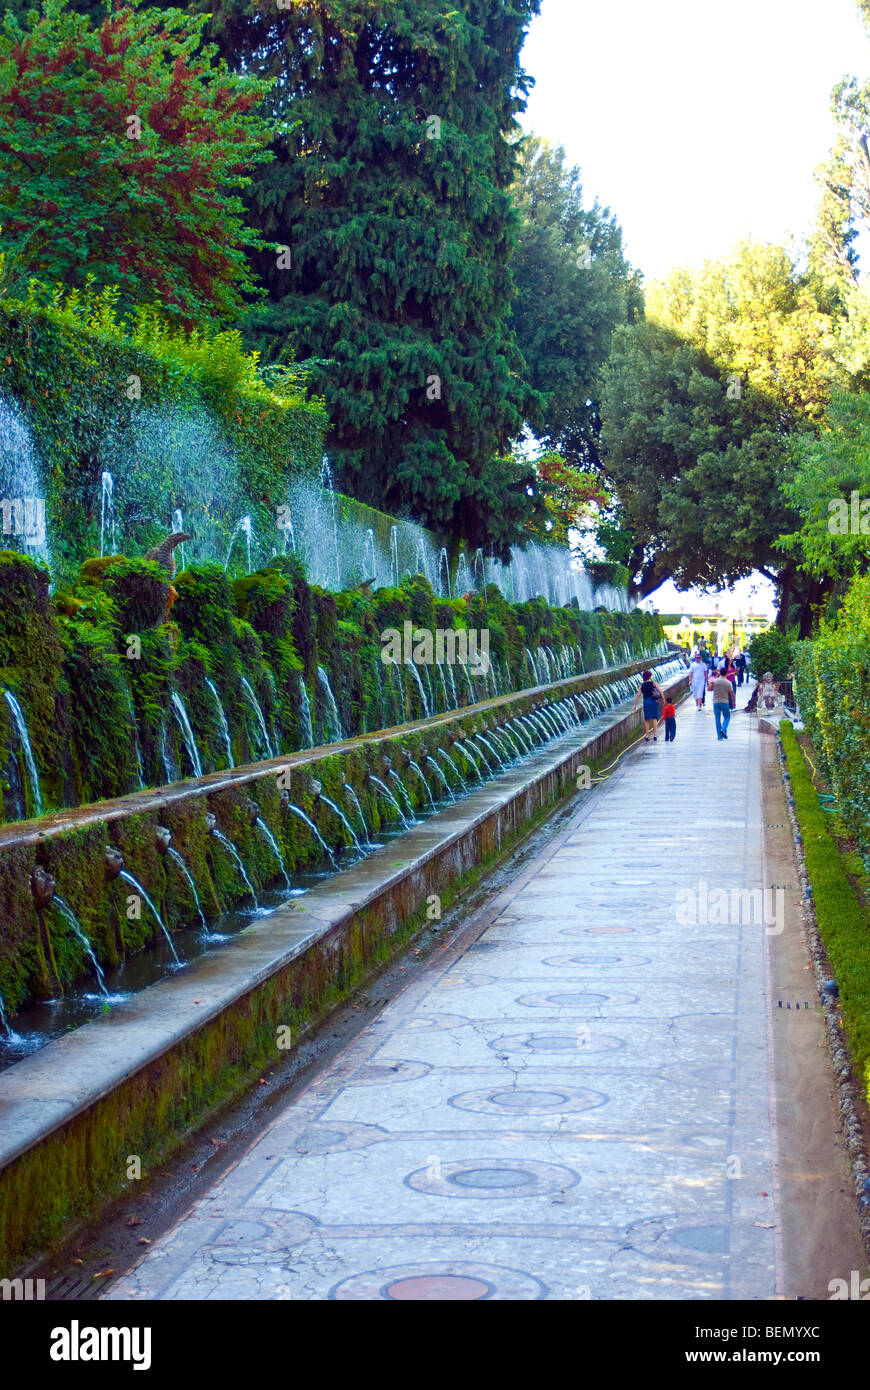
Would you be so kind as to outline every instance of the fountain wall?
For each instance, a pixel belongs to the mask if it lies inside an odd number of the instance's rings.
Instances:
[[[456,737],[484,734],[509,711],[522,714],[537,707],[548,694],[588,691],[641,668],[645,661],[634,661],[613,672],[599,672],[495,699],[323,748],[303,751],[177,783],[155,791],[145,791],[0,827],[0,990],[8,1015],[33,999],[53,997],[72,985],[89,968],[81,946],[52,907],[39,909],[30,890],[34,868],[51,876],[104,967],[116,965],[159,937],[160,929],[145,911],[131,916],[129,887],[106,873],[106,846],[117,852],[155,903],[168,932],[196,920],[197,908],[189,884],[166,856],[157,829],[167,827],[194,880],[204,913],[211,918],[239,903],[248,892],[234,864],[212,832],[207,817],[240,853],[255,891],[276,881],[275,854],[252,819],[251,802],[275,837],[290,875],[322,858],[322,845],[287,805],[288,800],[309,818],[323,840],[338,848],[348,841],[327,800],[346,805],[345,787],[353,788],[369,828],[376,832],[392,822],[392,812],[370,779],[372,773],[383,778],[388,767],[404,770],[410,759],[423,764],[441,739],[450,748]],[[405,794],[415,809],[425,806],[428,793],[416,777],[404,777]]]
[[[10,821],[119,794],[329,741],[340,733],[364,733],[537,683],[646,655],[662,640],[655,615],[549,607],[542,598],[511,605],[495,587],[458,599],[438,599],[421,575],[370,594],[355,590],[335,594],[309,584],[301,563],[293,556],[275,557],[267,569],[231,580],[219,565],[190,567],[171,582],[154,563],[114,555],[85,562],[72,585],[50,596],[48,572],[29,557],[0,551],[0,684],[9,697],[0,701],[0,766],[3,776],[2,820]],[[487,632],[492,667],[482,675],[467,665],[418,666],[412,661],[383,664],[382,633],[408,623],[431,632]],[[14,699],[27,730],[15,721]]]
[[[401,947],[425,920],[429,894],[437,894],[443,906],[574,788],[578,767],[612,755],[636,727],[641,715],[624,710],[599,731],[582,731],[550,748],[391,845],[388,857],[375,856],[249,927],[232,950],[143,992],[136,1008],[116,1020],[94,1021],[25,1059],[0,1077],[0,1108],[6,1120],[0,1143],[0,1274],[128,1186],[127,1155],[138,1155],[146,1169],[166,1156],[216,1105],[241,1089],[263,1065],[276,1065],[276,1029],[290,1027],[295,1044],[325,1012]],[[450,732],[488,731],[509,717],[552,708],[565,696],[584,693],[608,678],[599,673],[499,699],[335,748],[298,754],[287,762],[219,774],[163,795],[146,793],[35,825],[6,828],[0,848],[0,862],[25,876],[37,857],[60,876],[64,860],[72,860],[64,891],[75,893],[72,875],[86,856],[88,893],[105,877],[105,839],[141,855],[137,870],[160,894],[157,825],[168,825],[199,874],[203,869],[196,838],[204,833],[206,807],[253,858],[256,844],[247,798],[280,817],[273,791],[289,772],[290,786],[316,820],[326,811],[311,796],[313,777],[335,794],[346,777],[374,819],[379,809],[365,770],[383,766],[385,756],[401,767],[404,749],[421,758],[427,745],[449,742]],[[684,671],[665,682],[674,695],[686,687]],[[85,909],[83,894],[74,900],[77,911]]]

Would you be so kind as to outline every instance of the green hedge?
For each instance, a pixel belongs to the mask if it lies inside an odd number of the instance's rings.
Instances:
[[[866,856],[870,855],[870,575],[854,580],[835,621],[822,624],[814,641],[796,643],[794,654],[797,699],[802,716],[848,826]]]
[[[829,829],[830,817],[823,810],[791,724],[784,720],[780,728],[802,838],[806,867],[812,889],[819,932],[838,984],[844,1023],[852,1051],[855,1068],[866,1098],[870,1101],[870,913],[859,897],[847,873],[841,852]]]
[[[256,356],[243,354],[238,334],[188,335],[169,330],[145,309],[132,324],[117,320],[111,306],[99,298],[56,297],[49,304],[0,302],[0,398],[17,403],[29,428],[44,478],[52,570],[56,579],[72,578],[84,557],[99,554],[102,470],[113,473],[119,505],[123,507],[124,537],[143,551],[167,535],[175,506],[185,506],[185,523],[222,551],[240,514],[250,512],[257,526],[274,529],[277,507],[286,500],[287,482],[292,471],[312,472],[319,465],[328,418],[321,401],[308,399],[290,377],[272,390],[258,374]]]
[[[335,738],[334,717],[320,667],[328,680],[344,734],[368,733],[486,698],[600,666],[600,646],[619,661],[647,656],[662,639],[656,614],[550,609],[543,600],[513,606],[491,585],[483,596],[439,600],[420,574],[372,594],[352,590],[334,594],[310,585],[296,557],[273,557],[268,567],[231,582],[220,564],[188,567],[171,582],[153,562],[114,555],[85,562],[72,585],[50,597],[48,571],[19,552],[0,551],[0,684],[16,698],[24,714],[41,779],[43,810],[81,804],[192,775],[196,769],[171,698],[180,697],[195,737],[203,773],[260,760]],[[473,628],[489,630],[491,671],[475,676],[469,669],[383,664],[382,633],[407,623],[424,628]],[[6,699],[0,699],[0,768],[6,821],[38,813],[24,753]],[[553,653],[546,665],[533,677],[526,651]]]

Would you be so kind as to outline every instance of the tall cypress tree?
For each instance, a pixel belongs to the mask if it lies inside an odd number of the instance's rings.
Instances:
[[[248,191],[251,220],[268,239],[289,249],[257,256],[254,263],[271,302],[251,317],[252,342],[272,361],[293,357],[316,361],[314,384],[324,393],[333,422],[331,445],[342,486],[363,501],[410,514],[426,524],[501,550],[518,536],[532,506],[530,470],[506,458],[509,442],[520,434],[531,399],[508,318],[513,290],[509,264],[518,226],[509,191],[516,169],[517,112],[522,109],[528,84],[518,62],[525,31],[541,0],[292,0],[292,8],[265,13],[229,0],[214,11],[210,34],[229,61],[280,77],[270,99],[276,124],[275,160]]]

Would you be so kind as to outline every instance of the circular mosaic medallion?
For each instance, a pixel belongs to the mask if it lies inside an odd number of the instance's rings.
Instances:
[[[618,955],[613,955],[577,954],[579,955],[563,955],[545,958],[542,963],[555,968],[564,969],[572,966],[584,969],[589,968],[614,968],[628,965],[632,967],[645,965],[650,963],[650,958],[642,956],[634,956],[630,958]]]
[[[597,926],[571,926],[560,929],[560,935],[572,938],[580,938],[589,935],[595,937],[642,936],[649,936],[659,934],[659,929],[656,927],[643,925],[639,926],[618,926],[601,925]]]
[[[448,1030],[466,1025],[469,1021],[465,1016],[434,1013],[419,1013],[413,1015],[401,1023],[401,1029],[411,1031],[427,1031]]]
[[[496,1158],[444,1163],[437,1162],[410,1174],[405,1179],[406,1185],[417,1191],[431,1195],[488,1199],[538,1196],[566,1190],[579,1182],[579,1175],[569,1168],[554,1164]]]
[[[624,992],[596,993],[579,990],[568,992],[539,992],[522,995],[515,1002],[526,1007],[537,1008],[565,1008],[574,1010],[582,1014],[587,1014],[607,1003],[616,1008],[638,1003],[638,996]]]
[[[401,1265],[367,1271],[343,1280],[332,1289],[328,1296],[331,1300],[444,1301],[531,1301],[545,1298],[548,1291],[542,1282],[526,1272],[481,1263],[461,1261],[446,1261],[442,1263],[424,1263]]]
[[[504,1036],[487,1044],[492,1050],[509,1052],[528,1051],[539,1053],[598,1053],[618,1050],[624,1046],[623,1040],[615,1036],[599,1034],[584,1023],[574,1031],[562,1034],[530,1033]]]
[[[527,1088],[510,1089],[503,1087],[462,1093],[450,1098],[449,1104],[460,1109],[477,1113],[509,1115],[519,1114],[540,1115],[573,1113],[593,1109],[607,1103],[608,1097],[603,1093],[585,1088],[560,1085],[539,1090]]]
[[[370,1063],[363,1066],[353,1076],[348,1083],[350,1086],[373,1085],[419,1079],[430,1072],[431,1068],[427,1063],[399,1060]]]

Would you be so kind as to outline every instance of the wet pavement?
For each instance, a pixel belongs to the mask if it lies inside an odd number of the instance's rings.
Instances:
[[[750,717],[736,713],[726,742],[716,742],[710,706],[698,715],[692,702],[679,708],[677,743],[639,743],[604,784],[576,796],[576,814],[537,857],[477,913],[397,998],[262,1131],[242,1158],[105,1296],[112,1299],[710,1299],[774,1297],[780,1283],[765,993],[765,928],[744,905],[717,921],[717,893],[762,888],[759,736]]]

